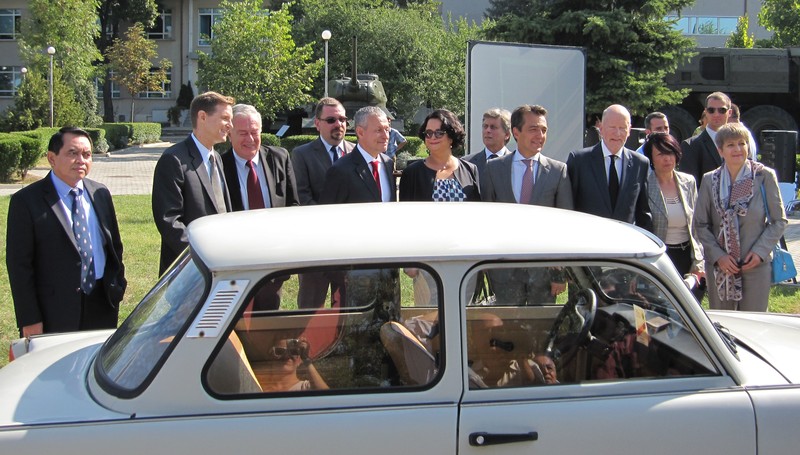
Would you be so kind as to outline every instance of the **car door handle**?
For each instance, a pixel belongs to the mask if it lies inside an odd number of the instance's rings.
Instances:
[[[471,433],[469,437],[469,442],[471,446],[482,446],[529,441],[534,441],[538,440],[538,432],[532,432],[516,434],[496,434],[484,432]]]

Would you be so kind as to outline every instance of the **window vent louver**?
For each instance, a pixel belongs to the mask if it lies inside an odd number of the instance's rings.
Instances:
[[[217,337],[225,326],[226,321],[228,321],[231,313],[239,301],[242,293],[247,287],[249,280],[240,280],[236,281],[218,282],[211,295],[214,296],[207,301],[187,334],[187,338]]]

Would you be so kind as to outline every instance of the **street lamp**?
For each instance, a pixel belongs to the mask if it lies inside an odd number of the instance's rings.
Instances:
[[[53,46],[47,47],[47,52],[50,56],[49,79],[50,110],[50,126],[52,129],[54,122],[54,107],[53,84],[53,57],[56,51],[56,50]]]
[[[332,35],[330,30],[324,30],[321,35],[321,36],[324,41],[324,62],[325,66],[324,73],[324,96],[328,98],[328,42]]]

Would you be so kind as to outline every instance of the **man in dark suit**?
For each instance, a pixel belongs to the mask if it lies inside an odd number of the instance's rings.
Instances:
[[[293,168],[286,149],[272,146],[262,146],[261,141],[262,121],[260,113],[252,105],[238,104],[232,108],[233,120],[230,134],[231,148],[221,156],[227,185],[231,200],[232,210],[237,211],[264,208],[294,206],[299,205]]]
[[[186,227],[193,221],[206,215],[224,213],[232,209],[219,155],[213,148],[215,144],[224,142],[231,128],[233,99],[214,92],[206,92],[195,97],[190,106],[193,130],[187,139],[168,148],[158,160],[154,173],[152,197],[152,209],[155,222],[161,237],[161,252],[159,274],[163,273],[188,245]]]
[[[222,155],[225,176],[233,211],[252,210],[264,208],[295,206],[299,205],[296,189],[295,178],[288,152],[283,148],[261,145],[262,118],[259,112],[252,105],[238,104],[232,107],[233,120],[230,135],[231,149]],[[283,281],[272,279],[262,283],[253,299],[251,310],[274,310],[280,308],[281,289]]]
[[[694,176],[698,188],[699,188],[704,174],[719,167],[723,162],[715,144],[716,131],[728,122],[731,111],[731,100],[727,95],[721,92],[714,92],[707,96],[705,103],[705,110],[707,122],[703,132],[698,135],[685,140],[681,143],[682,155],[679,165],[679,170]]]
[[[395,179],[392,173],[392,160],[384,153],[387,147],[390,125],[385,113],[377,107],[369,106],[357,110],[354,120],[358,142],[354,151],[340,159],[328,170],[320,200],[320,204],[341,203],[388,202],[396,201],[396,188]]]
[[[510,153],[506,146],[510,140],[511,136],[511,113],[505,109],[493,108],[484,113],[482,121],[482,140],[485,147],[481,150],[465,157],[465,159],[478,167],[479,179],[483,182],[487,161],[500,157]]]
[[[568,174],[571,183],[575,210],[634,224],[645,229],[652,231],[652,222],[647,193],[647,176],[649,169],[649,161],[643,156],[624,147],[630,131],[630,114],[623,105],[611,105],[603,113],[600,128],[601,142],[595,146],[571,152],[567,161]]]
[[[325,174],[332,164],[340,158],[353,150],[354,144],[344,140],[347,124],[347,119],[345,109],[339,101],[333,98],[322,98],[316,106],[314,124],[320,134],[319,138],[313,141],[297,147],[290,153],[297,183],[297,191],[301,205],[313,205],[319,202],[324,184]]]
[[[573,201],[571,187],[566,165],[562,162],[546,157],[541,153],[547,139],[548,128],[545,108],[537,105],[524,105],[516,108],[511,116],[511,128],[517,144],[517,150],[500,158],[490,160],[482,177],[483,190],[482,194],[485,201],[529,204],[573,210]],[[498,303],[521,304],[536,304],[553,303],[557,295],[566,289],[565,277],[557,270],[546,268],[493,269],[488,275]]]
[[[22,189],[11,197],[8,211],[6,261],[18,327],[23,337],[46,333],[113,328],[117,327],[118,309],[127,285],[122,259],[123,249],[111,194],[104,185],[86,178],[92,165],[92,144],[88,132],[77,128],[64,127],[51,137],[48,147],[47,158],[52,170],[46,177]]]

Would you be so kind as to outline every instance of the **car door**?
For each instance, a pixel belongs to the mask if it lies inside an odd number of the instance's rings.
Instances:
[[[465,336],[464,348],[467,366],[464,372],[465,392],[460,406],[458,446],[459,454],[529,453],[658,454],[695,453],[732,455],[756,453],[756,432],[753,407],[745,391],[721,371],[674,302],[647,274],[615,264],[504,264],[488,265],[465,279],[467,304],[461,307]],[[569,310],[567,303],[588,306],[591,299],[596,300],[593,321],[589,321],[594,339],[582,347],[574,350],[567,346],[579,330],[564,325],[551,332],[557,314]],[[534,292],[544,276],[545,281],[560,278],[570,282],[569,291],[552,300]],[[471,291],[476,281],[485,283],[476,289],[504,287],[490,306],[484,306],[487,298]],[[549,380],[542,356],[555,358],[559,377]],[[580,325],[588,320],[587,313],[572,319]],[[527,365],[541,373],[525,377]],[[646,325],[648,329],[637,332],[638,325]]]

